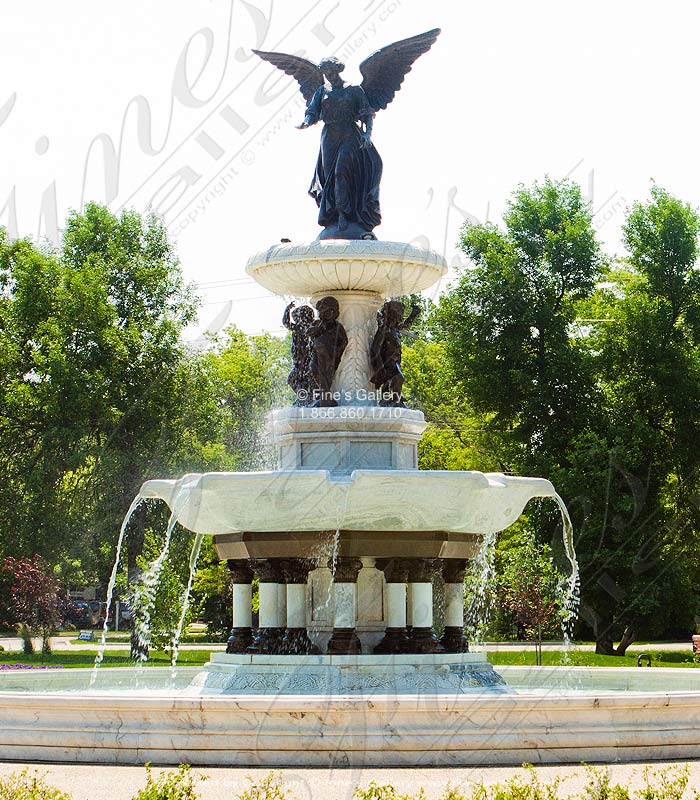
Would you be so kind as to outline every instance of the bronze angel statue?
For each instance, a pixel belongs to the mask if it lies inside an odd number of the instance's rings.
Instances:
[[[309,192],[319,207],[318,222],[324,229],[318,239],[375,239],[373,229],[380,224],[379,187],[382,170],[382,161],[371,140],[373,118],[376,112],[386,108],[400,88],[405,76],[419,56],[428,51],[441,31],[435,29],[388,45],[376,51],[360,64],[363,82],[358,86],[346,84],[340,77],[345,65],[335,57],[324,58],[318,65],[300,56],[254,50],[257,55],[295,78],[307,103],[305,118],[298,128],[303,130],[319,121],[324,122],[318,159]]]

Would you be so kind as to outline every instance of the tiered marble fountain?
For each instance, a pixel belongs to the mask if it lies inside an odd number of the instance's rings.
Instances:
[[[272,413],[269,430],[279,449],[279,471],[189,475],[178,481],[147,481],[141,495],[167,501],[175,519],[191,530],[211,535],[233,576],[234,629],[227,653],[213,654],[207,667],[75,670],[0,675],[0,760],[219,765],[431,765],[506,764],[695,757],[700,743],[700,675],[691,670],[489,667],[481,653],[466,652],[462,623],[464,569],[485,536],[514,522],[529,499],[555,495],[548,480],[466,472],[418,471],[415,451],[425,420],[415,409],[377,407],[367,399],[368,349],[375,327],[374,314],[385,297],[424,289],[444,273],[439,256],[394,243],[329,241],[276,247],[251,259],[248,271],[267,288],[286,294],[337,297],[349,342],[334,383],[341,400],[338,408],[288,408]],[[433,629],[433,580],[441,571],[446,591],[445,633],[438,642]],[[260,585],[260,626],[252,625],[251,580],[256,572]]]
[[[283,408],[270,415],[270,435],[278,450],[278,470],[268,472],[208,474],[145,482],[139,498],[161,498],[172,511],[167,540],[177,521],[200,537],[210,534],[233,576],[233,629],[226,653],[214,654],[206,668],[73,670],[0,675],[0,759],[116,763],[291,765],[436,765],[697,757],[700,738],[700,675],[690,670],[650,670],[498,667],[498,675],[479,653],[469,653],[463,630],[463,576],[485,537],[512,524],[532,497],[557,497],[548,480],[469,472],[418,471],[417,445],[426,424],[421,413],[398,405],[381,406],[373,395],[370,350],[383,300],[429,289],[446,272],[440,256],[404,244],[373,241],[372,228],[379,223],[378,192],[382,165],[370,138],[374,111],[387,108],[415,60],[437,40],[438,29],[384,47],[362,63],[362,87],[345,86],[339,75],[343,65],[332,57],[316,65],[296,55],[256,53],[296,78],[308,104],[303,126],[326,122],[311,191],[319,206],[320,239],[306,245],[283,244],[252,257],[247,270],[261,285],[280,295],[308,298],[325,310],[336,305],[348,340],[329,389],[337,406]],[[439,574],[445,585],[444,633],[439,641],[433,627],[433,585]],[[259,580],[259,622],[253,626],[251,581]]]
[[[426,290],[443,276],[447,268],[439,254],[394,242],[326,240],[303,245],[282,244],[258,254],[248,261],[247,272],[264,287],[285,297],[336,299],[348,341],[331,387],[331,407],[296,406],[276,410],[269,416],[269,433],[277,448],[279,469],[271,472],[188,475],[179,481],[151,480],[142,487],[141,496],[165,500],[184,528],[212,535],[219,556],[228,562],[234,586],[232,635],[225,655],[213,656],[206,685],[224,691],[298,692],[383,690],[409,693],[419,688],[459,692],[503,682],[479,654],[468,653],[463,622],[465,568],[480,548],[483,537],[513,524],[530,498],[555,496],[554,488],[547,480],[470,472],[418,471],[417,446],[426,424],[422,412],[398,405],[380,406],[377,388],[371,383],[370,346],[377,329],[377,313],[385,299]],[[439,573],[445,584],[445,627],[439,641],[433,627],[433,584]],[[252,627],[251,584],[254,574],[259,580],[259,628]]]

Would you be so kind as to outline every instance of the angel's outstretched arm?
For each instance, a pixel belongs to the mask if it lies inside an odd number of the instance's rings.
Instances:
[[[321,112],[321,104],[323,88],[319,87],[308,104],[303,122],[296,127],[299,129],[304,129],[314,124],[319,121]]]

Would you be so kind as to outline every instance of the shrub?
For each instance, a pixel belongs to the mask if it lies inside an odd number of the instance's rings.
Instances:
[[[393,786],[388,784],[382,785],[377,785],[375,781],[371,781],[365,790],[357,786],[352,796],[357,800],[413,800],[413,798],[409,795],[399,793]],[[424,796],[422,787],[418,794],[414,796],[416,800],[423,800]],[[459,800],[455,795],[454,800]],[[451,795],[449,800],[452,800]]]
[[[276,771],[272,771],[264,778],[258,782],[249,777],[250,787],[237,796],[237,800],[286,800],[290,799],[290,791],[284,788],[282,782],[280,773]]]
[[[176,771],[170,771],[160,775],[154,780],[150,764],[146,764],[147,776],[147,785],[135,795],[131,800],[197,800],[199,796],[194,787],[197,780],[204,780],[204,778],[197,778],[193,776],[189,765],[181,764]]]
[[[44,779],[38,772],[31,773],[26,769],[19,773],[13,773],[4,778],[0,778],[0,800],[71,800],[71,795],[47,784]]]

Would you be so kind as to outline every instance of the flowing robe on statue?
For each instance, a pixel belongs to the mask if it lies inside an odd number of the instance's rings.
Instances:
[[[357,123],[372,117],[374,113],[361,86],[326,87],[322,86],[315,93],[306,110],[306,123],[312,124],[320,120],[324,123],[316,169],[309,191],[319,207],[318,224],[325,227],[337,223],[339,210],[344,213],[348,221],[353,221],[368,231],[380,224],[379,187],[382,170],[382,161],[373,144],[361,149],[362,132]]]

